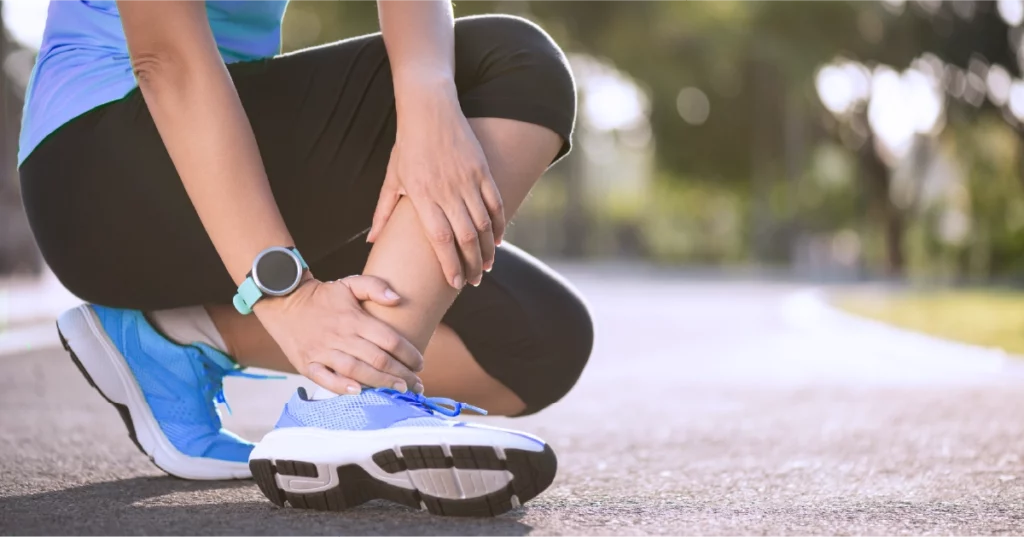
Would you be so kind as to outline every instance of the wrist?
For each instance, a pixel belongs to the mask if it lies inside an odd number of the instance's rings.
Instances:
[[[404,118],[417,117],[427,115],[434,115],[439,111],[460,110],[457,88],[450,74],[439,73],[435,70],[428,70],[407,73],[399,79],[397,73],[394,84],[396,108],[400,127]]]
[[[295,247],[272,246],[261,251],[253,262],[252,268],[245,279],[238,287],[232,301],[237,311],[244,315],[252,313],[255,306],[273,297],[285,297],[293,294],[307,278],[309,266]]]
[[[296,288],[290,294],[283,296],[265,296],[254,305],[252,309],[257,316],[268,311],[284,309],[288,309],[298,300],[300,295],[304,294],[307,286],[316,280],[309,270],[305,270]]]
[[[455,93],[454,71],[450,68],[442,65],[411,65],[406,67],[392,67],[392,73],[396,99],[440,92],[446,93],[450,92]]]

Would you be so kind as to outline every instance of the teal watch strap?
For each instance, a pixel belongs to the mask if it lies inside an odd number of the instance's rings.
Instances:
[[[233,298],[233,304],[237,311],[244,315],[251,314],[253,305],[264,296],[263,292],[256,284],[251,272],[238,288],[237,292]],[[303,271],[309,269],[308,265],[296,248],[288,248],[297,258]]]
[[[263,295],[262,291],[258,288],[251,276],[248,276],[244,282],[239,287],[237,293],[233,299],[233,303],[237,311],[244,315],[252,314],[252,307]]]
[[[289,249],[295,254],[298,259],[303,270],[308,270],[309,266],[308,265],[300,253],[295,247]]]

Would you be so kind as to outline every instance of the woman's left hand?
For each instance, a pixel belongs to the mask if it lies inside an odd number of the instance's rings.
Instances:
[[[479,285],[484,270],[489,270],[493,264],[496,246],[501,242],[506,224],[501,197],[492,177],[482,148],[460,107],[453,87],[450,91],[432,92],[425,91],[412,98],[420,101],[399,106],[398,131],[368,239],[371,243],[376,240],[401,197],[406,195],[414,205],[427,236],[439,260],[447,281],[456,289],[461,289],[465,283]]]

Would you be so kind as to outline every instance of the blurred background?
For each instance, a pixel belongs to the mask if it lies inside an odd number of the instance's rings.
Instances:
[[[496,12],[520,15],[540,23],[568,53],[577,80],[580,103],[574,152],[548,172],[515,221],[510,239],[544,259],[590,263],[639,262],[708,275],[745,274],[823,283],[886,282],[886,292],[846,294],[837,300],[846,308],[903,324],[934,324],[937,309],[949,310],[948,331],[963,330],[964,317],[1005,325],[1002,336],[967,334],[983,343],[1024,350],[1024,301],[1011,288],[1024,285],[1024,79],[1024,1],[886,0],[838,2],[656,2],[458,1],[456,16]],[[0,157],[0,274],[39,274],[43,269],[20,205],[16,167],[16,144],[23,93],[45,19],[45,1],[2,1],[5,31],[2,45],[3,140]],[[293,50],[377,30],[374,2],[292,1],[285,18],[284,49]],[[927,291],[893,293],[893,286]]]

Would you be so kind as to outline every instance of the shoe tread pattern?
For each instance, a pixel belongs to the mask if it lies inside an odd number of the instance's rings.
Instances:
[[[505,460],[500,459],[491,446],[450,446],[451,457],[446,457],[440,446],[404,446],[399,448],[400,456],[391,450],[379,451],[371,459],[386,472],[395,473],[409,469],[447,468],[493,470],[507,470],[513,475],[512,480],[501,490],[474,498],[460,499],[439,498],[414,490],[393,485],[377,480],[356,463],[337,467],[338,484],[331,489],[313,493],[298,493],[282,491],[276,481],[276,473],[288,475],[307,475],[292,472],[316,470],[315,465],[298,461],[258,459],[250,461],[250,469],[261,491],[274,505],[283,506],[286,502],[293,507],[329,511],[340,511],[377,499],[387,500],[418,510],[424,505],[429,512],[436,515],[470,517],[490,517],[502,514],[535,497],[552,483],[557,470],[557,459],[552,449],[546,445],[542,453],[512,449],[505,450]]]

